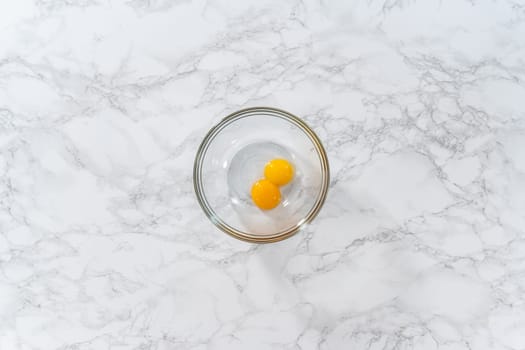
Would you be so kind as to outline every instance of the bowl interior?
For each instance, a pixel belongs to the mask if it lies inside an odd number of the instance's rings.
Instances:
[[[195,162],[195,189],[201,205],[211,220],[224,231],[238,238],[258,242],[279,240],[293,234],[306,222],[313,218],[322,205],[328,185],[328,164],[324,150],[316,135],[298,118],[284,111],[266,108],[251,108],[230,115],[209,131],[200,148]],[[253,204],[250,194],[250,189],[254,182],[263,177],[264,165],[273,158],[283,158],[289,160],[295,168],[294,180],[281,188],[281,202],[276,208],[266,211],[261,210]]]

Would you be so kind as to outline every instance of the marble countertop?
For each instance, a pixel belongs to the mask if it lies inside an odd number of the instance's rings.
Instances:
[[[374,1],[174,1],[23,0],[0,3],[0,349],[5,350],[340,349],[525,349],[525,3],[518,1]],[[192,165],[196,150],[208,128],[229,113],[248,106],[274,106],[303,117],[322,138],[329,156],[332,176],[329,197],[318,218],[302,232],[285,241],[265,246],[240,242],[218,231],[205,217],[192,191]]]

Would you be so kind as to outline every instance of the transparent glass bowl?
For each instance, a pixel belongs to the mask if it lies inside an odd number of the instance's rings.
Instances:
[[[324,203],[329,185],[329,167],[326,153],[317,135],[298,117],[279,109],[264,107],[257,107],[240,110],[226,117],[209,131],[198,149],[194,164],[193,178],[195,191],[200,205],[208,217],[218,228],[236,238],[246,241],[260,243],[276,242],[292,236],[317,215]],[[270,159],[283,158],[289,160],[295,168],[295,174],[292,181],[281,188],[281,202],[275,209],[264,211],[258,208],[253,204],[250,194],[250,189],[254,182],[263,177],[264,166]]]

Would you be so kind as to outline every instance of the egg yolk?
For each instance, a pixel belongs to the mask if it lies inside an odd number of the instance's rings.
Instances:
[[[256,206],[263,210],[267,210],[275,208],[279,204],[281,196],[279,188],[273,183],[265,179],[257,180],[252,187],[251,192],[252,199]]]
[[[278,186],[286,185],[288,183],[292,180],[294,173],[294,169],[291,163],[284,159],[273,159],[267,163],[264,169],[264,174],[265,178],[274,184]]]

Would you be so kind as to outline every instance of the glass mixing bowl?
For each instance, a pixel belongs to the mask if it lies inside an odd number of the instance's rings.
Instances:
[[[329,167],[326,153],[317,135],[299,118],[283,110],[265,107],[256,107],[241,110],[227,116],[209,131],[198,149],[194,164],[193,178],[195,191],[200,205],[208,217],[218,228],[236,238],[246,241],[260,243],[276,242],[289,237],[296,233],[317,215],[324,203],[329,185]],[[262,178],[265,164],[274,158],[283,158],[291,162],[295,169],[294,180],[281,188],[281,202],[276,208],[264,211],[255,206],[251,199],[250,190],[254,182]]]

